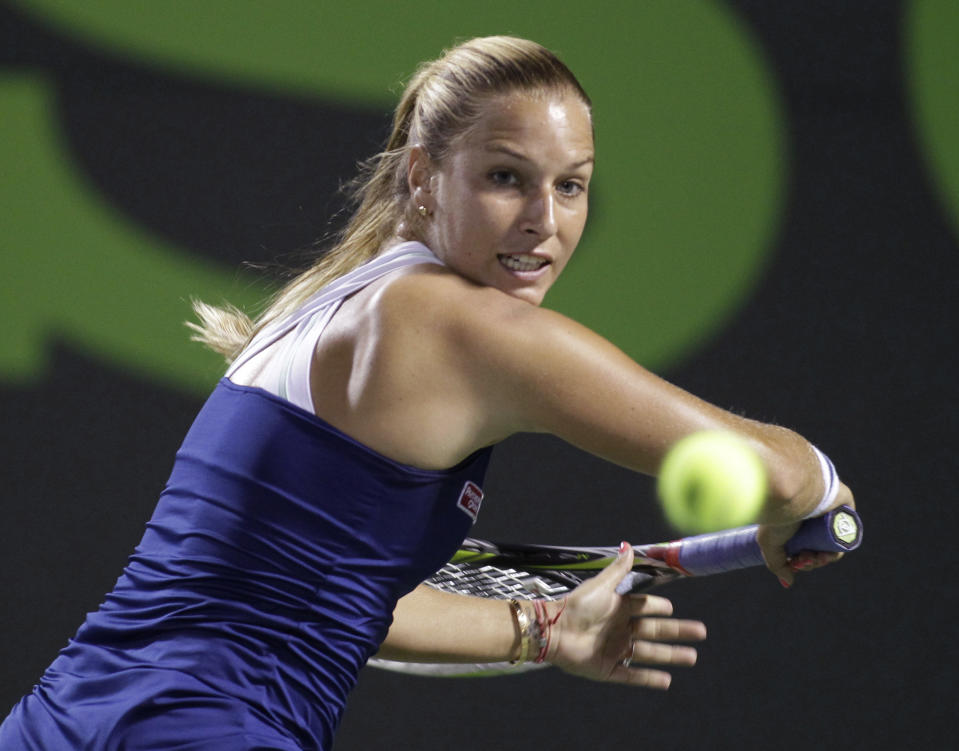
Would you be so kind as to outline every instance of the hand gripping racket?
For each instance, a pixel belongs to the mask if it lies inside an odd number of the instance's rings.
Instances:
[[[427,580],[426,584],[442,591],[496,599],[560,599],[585,580],[598,573],[616,559],[619,547],[571,547],[525,544],[501,544],[468,537],[448,564]],[[635,560],[631,571],[616,589],[620,594],[635,593],[679,578],[711,575],[765,564],[757,540],[758,524],[661,543],[634,546]],[[822,516],[806,520],[786,546],[787,555],[794,556],[802,550],[848,552],[858,548],[862,539],[862,523],[857,513],[848,506],[842,506]],[[437,676],[469,676],[515,673],[544,666],[531,663],[440,664],[400,662],[374,658],[367,664],[410,674]]]

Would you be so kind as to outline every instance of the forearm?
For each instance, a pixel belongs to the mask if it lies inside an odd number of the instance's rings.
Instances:
[[[514,659],[519,655],[520,635],[515,618],[507,601],[478,598],[441,592],[421,584],[397,603],[391,628],[377,656],[388,659],[416,662],[499,662]]]
[[[769,494],[762,521],[784,523],[799,520],[815,508],[824,490],[819,463],[809,443],[796,432],[776,425],[754,421],[709,403],[647,371],[605,343],[598,342],[597,347],[606,357],[578,358],[583,375],[557,383],[551,388],[542,388],[527,403],[539,408],[537,414],[542,428],[591,453],[632,469],[655,475],[668,451],[680,439],[692,433],[708,430],[730,431],[745,439],[759,456],[767,472]],[[597,362],[604,362],[605,380],[597,373],[590,374]],[[590,393],[590,399],[575,400],[576,393]]]

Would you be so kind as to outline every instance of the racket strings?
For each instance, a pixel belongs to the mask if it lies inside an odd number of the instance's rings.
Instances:
[[[490,565],[476,567],[465,564],[448,563],[426,582],[438,590],[467,595],[499,599],[558,599],[570,591],[579,581],[564,582],[512,568],[506,568]]]

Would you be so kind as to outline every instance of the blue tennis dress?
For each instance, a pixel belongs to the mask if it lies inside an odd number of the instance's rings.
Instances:
[[[441,566],[468,532],[491,450],[483,449],[449,470],[424,470],[397,463],[364,446],[294,403],[261,389],[236,385],[224,378],[205,403],[177,454],[172,474],[143,537],[114,588],[0,728],[2,751],[103,749],[158,750],[329,749],[347,697],[361,668],[386,635],[396,600]]]

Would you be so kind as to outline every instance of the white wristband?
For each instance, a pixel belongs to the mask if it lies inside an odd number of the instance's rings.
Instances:
[[[804,518],[818,517],[822,515],[831,508],[838,494],[840,485],[837,473],[833,464],[829,458],[815,446],[810,446],[819,461],[823,479],[824,490],[823,495],[816,508]]]

